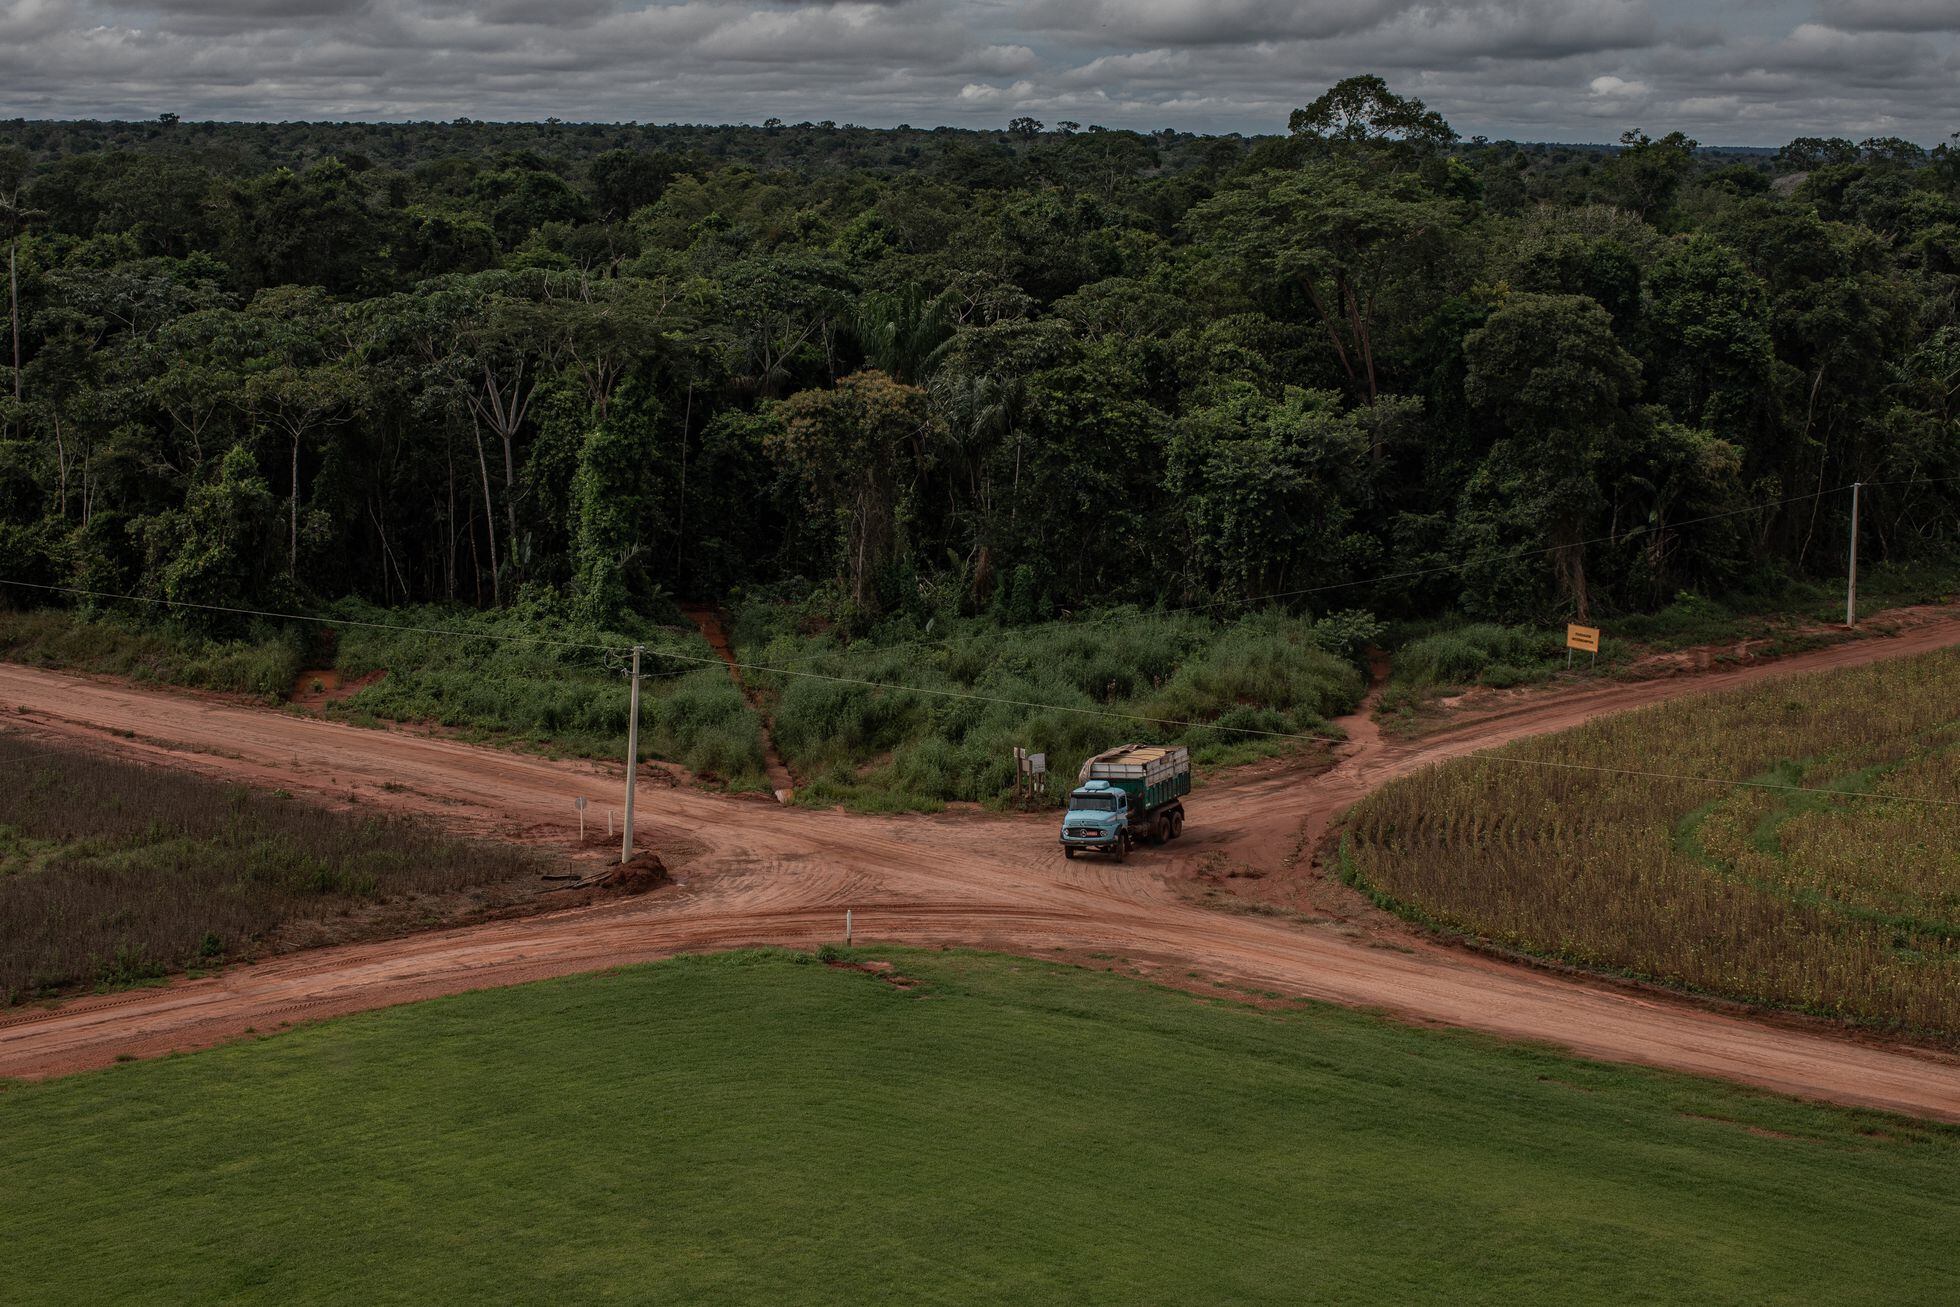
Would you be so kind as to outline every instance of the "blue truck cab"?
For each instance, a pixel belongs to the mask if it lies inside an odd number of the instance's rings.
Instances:
[[[1096,755],[1084,763],[1061,825],[1060,842],[1066,859],[1086,851],[1100,852],[1121,861],[1135,845],[1146,842],[1162,843],[1180,835],[1184,821],[1182,797],[1190,791],[1190,764],[1188,752],[1184,747],[1129,744]]]

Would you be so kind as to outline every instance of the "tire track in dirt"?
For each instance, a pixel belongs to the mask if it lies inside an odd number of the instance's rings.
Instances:
[[[1669,997],[1498,961],[1417,938],[1293,856],[1313,847],[1346,807],[1387,780],[1436,761],[1665,699],[1807,670],[1856,665],[1960,643],[1960,616],[1940,612],[1901,634],[1679,680],[1606,684],[1549,692],[1414,742],[1385,740],[1366,717],[1349,718],[1332,768],[1315,777],[1301,762],[1252,769],[1203,789],[1186,838],[1120,866],[1061,859],[1049,818],[958,812],[923,818],[816,812],[674,786],[642,792],[643,830],[685,883],[631,900],[295,954],[153,989],[88,998],[0,1018],[0,1076],[40,1077],[214,1043],[295,1021],[702,950],[764,944],[807,946],[840,938],[847,907],[860,940],[990,947],[1031,954],[1106,952],[1134,963],[1391,1013],[1403,1019],[1555,1044],[1585,1055],[1722,1077],[1807,1097],[1960,1121],[1960,1058],[1845,1036],[1814,1023],[1746,1017]],[[458,830],[569,848],[575,842],[574,794],[614,802],[619,769],[497,752],[434,736],[385,731],[0,664],[4,726],[231,779],[426,814]],[[1301,906],[1326,912],[1313,923],[1214,911],[1185,901],[1209,854],[1287,879]]]

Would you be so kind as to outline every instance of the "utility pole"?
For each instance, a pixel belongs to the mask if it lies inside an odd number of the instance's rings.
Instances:
[[[632,652],[628,745],[626,766],[621,864],[631,861],[634,839],[634,808],[641,672],[640,663],[643,646],[635,645]]]
[[[1858,560],[1859,517],[1861,481],[1852,485],[1853,496],[1850,523],[1849,562],[1846,607],[1846,627],[1851,628],[1856,626],[1856,613],[1855,609]]]

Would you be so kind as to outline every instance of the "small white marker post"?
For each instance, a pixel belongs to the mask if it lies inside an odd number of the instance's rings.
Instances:
[[[587,805],[587,800],[583,795],[575,797],[575,808],[578,814],[580,841],[582,845],[586,837],[586,823],[585,812]]]
[[[851,947],[853,934],[852,911],[847,908],[846,917],[846,946]]]

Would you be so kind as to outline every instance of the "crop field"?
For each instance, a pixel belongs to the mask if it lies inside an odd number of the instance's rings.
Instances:
[[[1950,1038],[1960,1034],[1960,723],[1960,652],[1948,651],[1673,702],[1503,749],[1500,756],[1559,767],[1469,757],[1389,785],[1359,805],[1348,826],[1342,856],[1349,877],[1408,915],[1511,948],[1748,1001],[1797,1009],[1873,1026]],[[1743,787],[1582,769],[1590,767],[1757,782]],[[1799,786],[1897,797],[1880,798],[1803,794],[1765,786]]]
[[[387,904],[405,910],[422,896],[451,894],[534,875],[544,868],[538,857],[516,847],[476,844],[438,835],[399,819],[331,812],[283,795],[250,791],[184,773],[140,766],[0,734],[0,1006],[66,987],[136,983],[184,967],[210,966],[259,948],[273,932],[305,922],[325,922]]]
[[[775,952],[692,958],[395,1008],[190,1055],[1,1090],[0,1175],[10,1294],[35,1303],[497,1301],[1069,1303],[1756,1302],[1951,1302],[1960,1278],[1946,1250],[1960,1190],[1960,1131],[1822,1107],[1314,1006],[1269,1010],[1162,989],[1118,976],[999,956],[877,949],[843,956],[895,968],[882,975]]]
[[[1361,699],[1360,646],[1379,628],[1363,614],[1350,614],[1314,621],[1268,613],[1224,623],[1197,614],[1155,614],[1128,609],[1084,615],[1079,620],[1018,626],[958,621],[923,631],[901,626],[855,642],[798,631],[793,608],[757,603],[737,613],[734,634],[743,660],[798,671],[983,696],[971,699],[760,672],[749,677],[770,699],[776,745],[804,780],[801,801],[869,809],[930,808],[947,801],[995,800],[1013,787],[1012,747],[1047,753],[1052,776],[1071,777],[1089,754],[1128,740],[1187,744],[1199,765],[1229,765],[1302,747],[1285,735],[1327,732],[1330,719],[1353,708]]]

